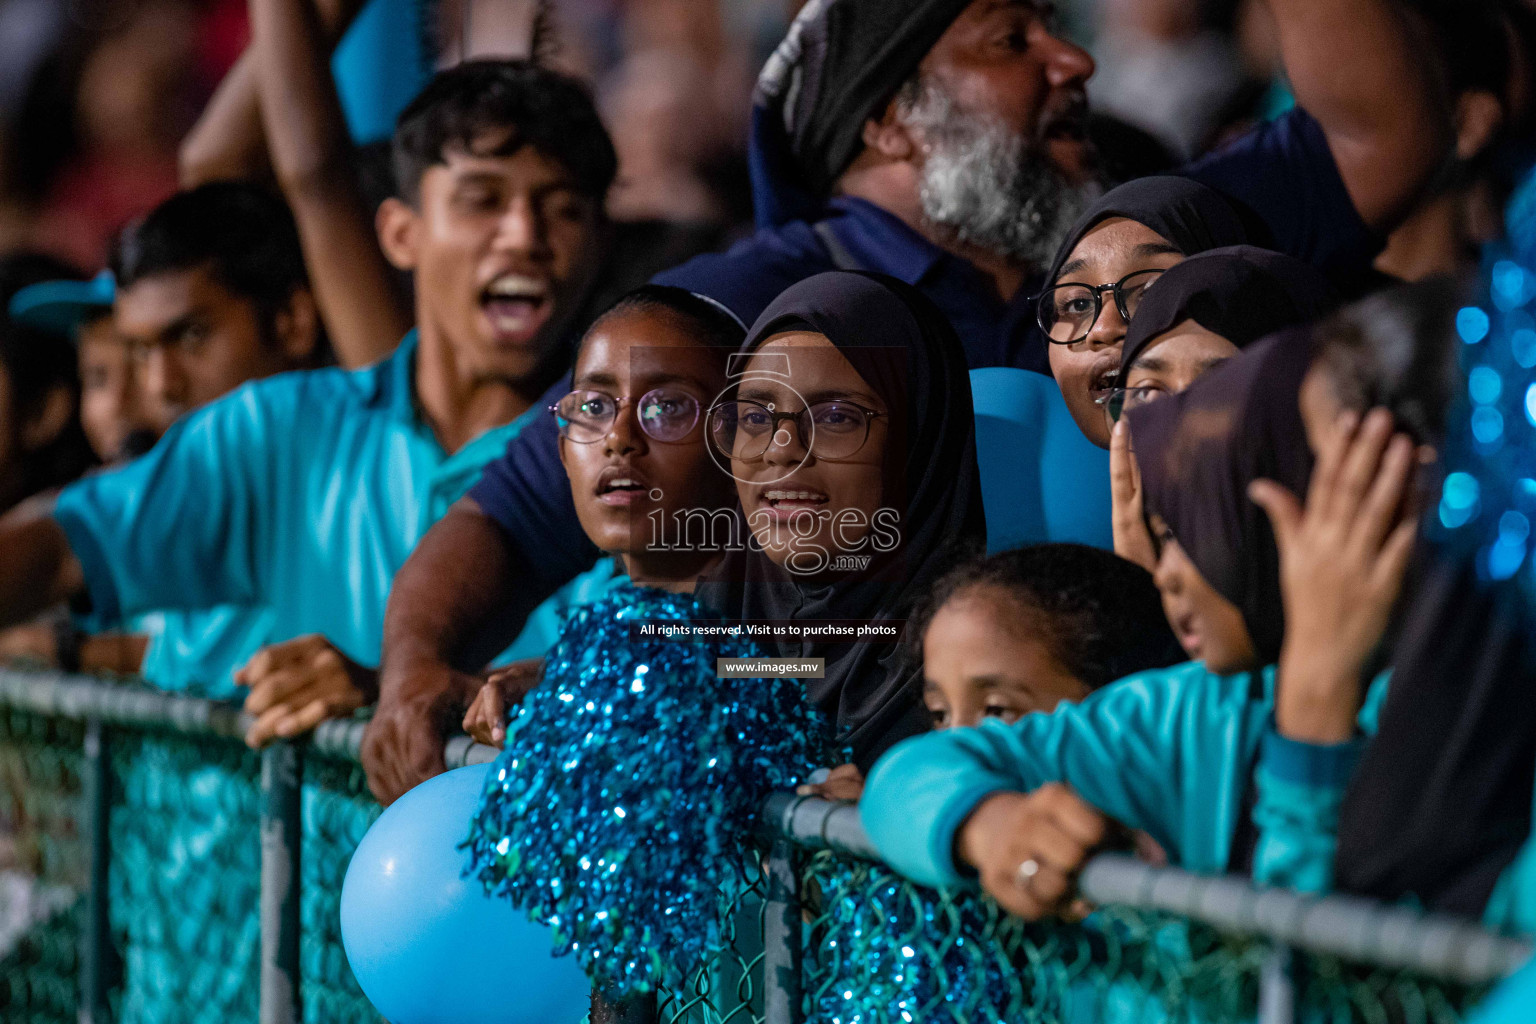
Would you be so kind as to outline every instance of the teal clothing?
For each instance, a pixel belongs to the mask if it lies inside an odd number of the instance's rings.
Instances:
[[[264,646],[273,622],[270,609],[220,606],[196,611],[171,610],[150,612],[135,618],[128,631],[147,636],[148,644],[140,671],[141,678],[159,689],[225,701],[237,697],[241,691],[230,675]]]
[[[1336,810],[1364,740],[1324,748],[1283,739],[1273,729],[1274,670],[1219,677],[1195,662],[1130,676],[1049,714],[1032,714],[1009,726],[997,721],[913,738],[895,747],[873,769],[859,807],[865,828],[886,862],[917,882],[939,888],[969,881],[952,859],[955,832],[984,797],[1002,791],[1030,791],[1050,782],[1064,782],[1109,817],[1150,834],[1166,851],[1172,864],[1197,872],[1224,872],[1250,777],[1257,773],[1254,819],[1260,830],[1255,855],[1255,878],[1268,884],[1317,886],[1329,877]],[[1358,720],[1363,733],[1372,734],[1387,681],[1385,674],[1373,681]],[[1306,806],[1301,813],[1286,809],[1298,799]]]
[[[1505,869],[1491,894],[1483,916],[1483,923],[1491,929],[1508,933],[1536,936],[1536,835],[1529,839],[1511,864]]]
[[[1528,1024],[1536,1014],[1536,960],[1532,960],[1503,982],[1467,1020],[1467,1024]]]
[[[630,583],[629,577],[623,573],[619,560],[612,557],[603,557],[591,569],[577,576],[530,613],[522,631],[514,642],[497,660],[497,664],[543,657],[557,640],[568,616],[574,609],[600,600],[619,588]]]
[[[267,617],[262,645],[318,632],[360,665],[379,663],[385,605],[395,574],[426,531],[539,412],[533,407],[513,422],[487,431],[451,455],[445,452],[418,411],[414,388],[416,336],[412,331],[389,358],[355,372],[336,368],[290,373],[252,382],[179,420],[149,454],[118,469],[81,480],[62,491],[53,511],[83,569],[95,621],[111,625],[151,611],[202,610],[229,604]],[[237,667],[247,643],[225,663],[207,665],[221,680]]]
[[[352,140],[361,146],[390,139],[398,116],[429,81],[434,71],[434,55],[424,45],[424,38],[436,30],[432,22],[437,15],[437,4],[428,0],[368,0],[338,44],[331,60],[332,76]]]

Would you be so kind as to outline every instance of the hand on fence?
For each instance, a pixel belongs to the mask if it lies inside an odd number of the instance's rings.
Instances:
[[[821,782],[804,784],[797,787],[796,791],[798,795],[818,797],[829,800],[856,802],[861,798],[865,783],[865,779],[858,767],[852,763],[835,766]]]
[[[1030,793],[999,793],[985,799],[963,823],[954,843],[957,857],[977,870],[983,889],[1008,911],[1029,921],[1056,915],[1077,921],[1091,909],[1076,896],[1076,875],[1090,855],[1112,835],[1112,823],[1065,785],[1052,782]]]
[[[360,755],[372,794],[386,807],[416,785],[447,770],[443,755],[446,739],[459,724],[467,706],[484,679],[435,662],[422,662],[411,665],[386,665],[378,705],[364,732]]]
[[[371,702],[377,694],[376,672],[354,663],[321,635],[309,635],[262,649],[234,676],[236,682],[250,689],[243,709],[258,718],[246,733],[245,743],[256,750],[278,738],[289,738],[308,731],[327,719],[344,717]]]
[[[1117,555],[1144,568],[1149,572],[1155,572],[1157,560],[1155,549],[1144,515],[1142,491],[1138,467],[1131,447],[1129,423],[1122,419],[1114,425],[1111,437],[1110,462],[1112,508],[1112,531],[1114,550]]]
[[[463,721],[463,730],[478,743],[499,747],[505,742],[508,710],[511,706],[520,703],[524,696],[537,685],[542,675],[543,659],[527,659],[490,672],[477,693]]]
[[[1417,509],[1410,507],[1416,459],[1415,444],[1404,434],[1394,434],[1392,415],[1378,408],[1361,420],[1356,414],[1343,415],[1322,441],[1305,503],[1272,481],[1256,481],[1250,489],[1251,498],[1268,513],[1280,552],[1286,628],[1278,674],[1276,726],[1283,735],[1313,743],[1341,743],[1353,735],[1361,697],[1361,677],[1369,657],[1380,642],[1399,592],[1417,535]]]

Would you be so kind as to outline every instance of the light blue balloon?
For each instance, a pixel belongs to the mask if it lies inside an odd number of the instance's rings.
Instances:
[[[454,770],[415,787],[384,812],[362,839],[348,867],[340,900],[340,923],[345,952],[359,984],[376,1009],[393,1024],[576,1024],[589,1009],[590,983],[573,957],[552,957],[550,929],[530,921],[507,900],[488,896],[477,879],[460,877],[468,856],[456,846],[465,838],[490,766],[478,765]]]

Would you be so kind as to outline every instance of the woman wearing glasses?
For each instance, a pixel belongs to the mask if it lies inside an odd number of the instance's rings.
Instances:
[[[1110,191],[1087,210],[1070,231],[1047,278],[1048,286],[1036,300],[1038,322],[1048,341],[1050,368],[1078,427],[1099,447],[1110,447],[1110,426],[1095,400],[1117,383],[1121,347],[1129,323],[1143,294],[1160,274],[1191,256],[1217,247],[1257,243],[1242,217],[1221,193],[1189,179],[1167,175],[1137,179]]]
[[[705,420],[708,406],[727,387],[726,366],[745,334],[739,321],[709,300],[675,287],[645,286],[623,297],[587,331],[576,359],[572,390],[549,410],[558,423],[560,455],[584,533],[607,556],[536,609],[504,658],[518,661],[482,686],[464,720],[464,730],[479,741],[498,746],[504,741],[507,708],[539,680],[539,664],[520,660],[541,658],[554,642],[570,610],[598,600],[628,582],[691,593],[702,574],[719,561],[735,518],[736,493],[730,476],[717,467],[706,447]]]
[[[901,620],[946,566],[949,546],[985,540],[969,379],[962,348],[944,315],[912,287],[883,276],[836,271],[811,278],[786,290],[757,321],[739,358],[731,392],[710,411],[710,441],[733,476],[753,542],[749,550],[731,552],[698,596],[733,620],[792,620],[810,627],[835,619],[860,623]],[[866,768],[891,743],[927,729],[919,669],[904,657],[899,636],[855,641],[821,637],[779,641],[775,655],[825,659],[824,678],[806,680],[808,692],[836,725],[856,764]]]

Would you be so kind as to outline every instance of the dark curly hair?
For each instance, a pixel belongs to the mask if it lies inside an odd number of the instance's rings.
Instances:
[[[586,86],[574,78],[526,60],[472,60],[438,73],[398,117],[392,147],[395,182],[400,197],[411,204],[418,202],[420,179],[430,167],[443,161],[451,147],[479,155],[509,156],[528,146],[562,164],[580,191],[601,203],[617,174],[617,155]]]
[[[939,578],[912,617],[906,635],[912,655],[920,660],[923,636],[939,609],[961,594],[988,588],[1004,592],[1017,604],[1019,627],[1044,643],[1054,658],[1074,677],[1093,690],[1127,675],[1187,660],[1163,614],[1161,599],[1148,571],[1105,550],[1073,543],[1050,543],[966,558]]]

